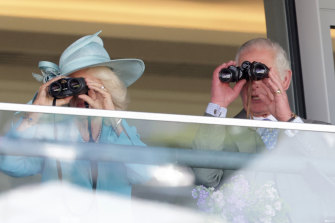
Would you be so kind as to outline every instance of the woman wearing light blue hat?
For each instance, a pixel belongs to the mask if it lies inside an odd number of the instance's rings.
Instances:
[[[35,105],[50,105],[61,106],[68,105],[72,107],[85,107],[97,109],[118,110],[125,110],[127,105],[127,87],[133,83],[143,74],[144,64],[142,60],[134,59],[125,59],[111,60],[98,33],[91,35],[85,36],[72,43],[62,54],[58,65],[45,61],[38,63],[43,75],[33,74],[36,79],[43,82],[31,103]],[[132,184],[143,182],[149,179],[148,166],[113,162],[100,162],[94,163],[87,161],[64,162],[55,160],[31,157],[24,157],[2,156],[0,164],[0,169],[9,175],[20,177],[41,174],[43,181],[62,180],[82,186],[89,189],[110,191],[130,196]],[[70,120],[57,120],[57,123],[38,123],[41,118],[38,113],[32,113],[20,120],[8,135],[12,137],[34,139],[57,140],[64,142],[89,142],[146,146],[140,139],[135,128],[128,125],[126,121],[119,119],[115,121],[103,119],[99,117],[81,117]],[[50,85],[66,78],[82,78],[89,89],[83,94],[61,97],[53,97],[50,93]]]

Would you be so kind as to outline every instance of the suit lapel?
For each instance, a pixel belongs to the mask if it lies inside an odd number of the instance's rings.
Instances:
[[[245,110],[243,108],[238,114],[234,116],[234,118],[247,119],[247,115]]]
[[[252,153],[260,152],[264,150],[265,146],[260,136],[256,131],[256,128],[252,127],[239,127],[243,130],[239,133],[240,138],[236,141],[236,143],[239,149],[239,152]],[[243,109],[233,118],[247,119],[246,111]]]

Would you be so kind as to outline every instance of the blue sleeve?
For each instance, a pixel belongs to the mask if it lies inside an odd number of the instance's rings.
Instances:
[[[149,181],[152,177],[152,171],[154,167],[154,166],[142,164],[134,164],[128,163],[127,165],[126,163],[128,180],[133,184],[145,183],[145,182]],[[140,146],[146,146],[141,140],[139,135],[138,135],[136,127],[132,126],[130,127],[125,120],[122,124],[123,124],[124,129],[127,133],[133,145]]]
[[[42,168],[44,159],[35,157],[12,156],[3,155],[1,156],[0,157],[0,170],[6,174],[16,177],[20,177],[36,175],[36,174],[41,173]]]
[[[41,173],[44,161],[44,159],[35,157],[15,156],[7,155],[5,154],[0,156],[0,170],[7,174],[11,176],[18,177],[29,176]],[[23,139],[32,139],[37,127],[32,127],[19,133],[16,129],[21,123],[22,119],[15,123],[14,125],[6,135],[7,138],[18,140]]]
[[[109,127],[109,128],[111,132],[109,136],[109,140],[113,140],[114,142],[110,141],[109,143],[124,145],[147,146],[142,142],[135,126],[129,126],[127,122],[124,120],[122,120],[122,126],[124,131],[118,136],[115,133],[112,127]],[[127,169],[127,177],[130,183],[135,184],[147,182],[151,177],[152,176],[151,171],[153,167],[149,165],[127,163],[125,165]]]

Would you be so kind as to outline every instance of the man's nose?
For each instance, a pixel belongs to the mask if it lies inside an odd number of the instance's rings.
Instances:
[[[259,86],[259,84],[260,84],[262,80],[254,80],[256,81],[252,81],[252,86],[254,87],[255,86]]]

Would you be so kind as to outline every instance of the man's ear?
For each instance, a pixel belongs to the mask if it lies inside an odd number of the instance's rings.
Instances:
[[[283,88],[285,91],[289,88],[292,76],[292,71],[290,70],[288,70],[284,73],[286,73],[284,80],[282,82]]]

